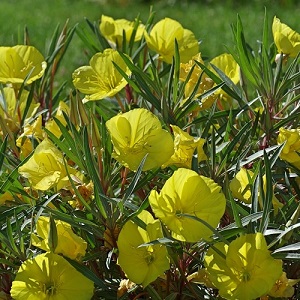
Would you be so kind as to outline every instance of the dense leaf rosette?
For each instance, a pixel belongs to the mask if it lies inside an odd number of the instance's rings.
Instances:
[[[190,242],[196,242],[202,239],[209,239],[213,233],[210,228],[198,220],[198,218],[214,228],[217,226],[225,210],[226,201],[224,195],[221,191],[221,187],[209,178],[202,176],[191,170],[182,168],[175,171],[171,177],[166,181],[160,193],[152,189],[149,197],[149,201],[152,209],[155,214],[161,221],[167,225],[172,232],[173,237],[180,240]]]
[[[282,261],[274,259],[270,254],[264,236],[260,233],[255,234],[247,234],[240,237],[235,240],[228,245],[222,243],[218,243],[214,245],[215,250],[211,247],[207,253],[204,260],[211,281],[219,291],[220,295],[226,299],[237,299],[250,300],[255,299],[269,292],[272,288],[277,279],[282,275]]]
[[[58,254],[63,254],[64,256],[75,260],[75,259],[79,260],[85,255],[87,244],[84,240],[73,232],[71,225],[67,223],[60,220],[55,220],[55,223],[57,231],[57,245],[54,252]],[[33,245],[46,251],[51,251],[48,243],[48,239],[50,228],[50,222],[49,217],[42,216],[37,220],[36,228],[37,234],[32,234],[31,237],[32,243]]]
[[[74,300],[88,300],[92,299],[94,286],[93,282],[80,273],[65,259],[59,255],[48,252],[47,253],[38,255],[35,258],[26,260],[20,267],[15,279],[12,284],[11,293],[13,299],[20,300]]]
[[[7,84],[9,83],[14,84],[22,84],[27,77],[26,83],[30,84],[34,81],[42,77],[47,65],[44,58],[40,52],[33,46],[21,45],[10,47],[0,47],[0,82]]]
[[[141,108],[139,109],[135,109],[125,113],[117,115],[106,122],[106,125],[111,137],[114,148],[113,157],[126,167],[134,171],[136,171],[143,158],[148,154],[143,170],[147,170],[160,167],[164,163],[170,158],[174,151],[173,146],[173,140],[171,134],[167,131],[163,129],[159,120],[155,115],[146,109]]]
[[[282,53],[290,57],[296,57],[297,55],[300,51],[300,34],[290,28],[290,27],[283,23],[275,16],[273,20],[272,29],[275,44],[279,53]]]
[[[160,221],[154,219],[148,211],[143,211],[137,216],[147,225],[144,230],[131,220],[124,225],[119,235],[117,245],[118,243],[119,252],[118,263],[122,268],[128,278],[132,281],[138,284],[142,284],[145,287],[159,276],[163,274],[169,267],[169,260],[165,244],[160,244],[138,247],[141,245],[163,237]]]
[[[84,66],[80,67],[73,72],[73,83],[76,88],[81,92],[86,95],[83,101],[98,100],[103,99],[107,97],[111,97],[118,93],[126,86],[127,82],[120,73],[119,73],[114,65],[114,63],[124,71],[129,76],[131,72],[117,50],[111,49],[106,49],[101,53],[97,53],[91,58],[89,66]]]
[[[168,18],[164,18],[164,19],[155,24],[152,29],[150,33],[145,32],[145,36],[148,47],[152,50],[159,54],[160,59],[168,63],[172,63],[172,60],[175,53],[175,40],[177,41],[179,49],[180,59],[181,62],[186,62],[190,60],[194,55],[198,53],[199,49],[198,41],[196,39],[193,33],[189,29],[184,29],[180,23],[172,19]]]

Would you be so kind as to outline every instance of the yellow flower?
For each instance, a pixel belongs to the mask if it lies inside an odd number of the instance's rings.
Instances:
[[[163,237],[161,226],[159,220],[155,220],[150,213],[146,211],[143,211],[137,216],[147,225],[145,230],[140,227],[131,220],[125,224],[120,232],[117,243],[119,251],[118,263],[121,267],[129,279],[137,284],[141,284],[145,287],[155,280],[159,276],[169,269],[169,261],[167,251],[165,245],[160,244],[138,247],[141,245]]]
[[[112,42],[118,46],[116,47],[118,47],[122,46],[123,40],[123,32],[124,32],[126,39],[127,42],[129,42],[133,33],[134,25],[135,27],[135,22],[132,22],[125,19],[118,19],[114,20],[113,18],[103,15],[101,17],[101,22],[99,27],[101,33],[108,41]],[[136,32],[134,41],[138,41],[142,38],[144,31],[144,25],[140,24],[139,25]]]
[[[273,20],[272,29],[274,41],[278,51],[278,53],[282,53],[290,57],[296,57],[297,55],[300,51],[300,34],[293,30],[288,26],[285,24],[280,22],[280,19],[279,19],[275,16]]]
[[[239,66],[231,54],[225,53],[216,57],[210,61],[211,64],[215,66],[219,69],[235,84],[239,83],[240,77],[240,70]],[[223,99],[226,101],[230,100],[230,96],[224,91],[220,89],[215,92],[215,94],[219,95],[221,99]],[[215,73],[219,76],[213,68],[209,68]]]
[[[71,259],[75,260],[79,260],[85,255],[87,244],[84,240],[73,232],[71,225],[67,223],[60,220],[55,220],[55,223],[57,231],[57,245],[53,253],[62,254]],[[50,221],[49,217],[42,216],[37,220],[36,226],[37,234],[32,234],[31,236],[32,244],[37,247],[46,251],[50,251],[48,243],[48,239],[50,228]]]
[[[83,66],[75,70],[72,75],[73,79],[73,83],[76,88],[81,92],[86,95],[83,101],[98,100],[103,99],[107,97],[111,97],[119,92],[127,85],[127,81],[123,77],[117,70],[114,65],[113,62],[121,68],[129,76],[131,72],[122,58],[118,52],[118,51],[111,49],[106,49],[101,53],[97,53],[91,58],[89,66]]]
[[[145,32],[145,37],[148,47],[159,54],[160,59],[168,63],[172,63],[172,59],[175,53],[175,38],[178,44],[180,57],[180,62],[186,62],[190,60],[192,56],[198,53],[199,47],[198,42],[193,34],[190,30],[184,29],[180,23],[174,20],[169,18],[165,18],[154,25],[150,33]]]
[[[222,243],[218,243],[213,246],[219,251],[210,248],[204,259],[205,265],[211,281],[219,291],[220,295],[226,299],[237,299],[250,300],[255,299],[269,292],[276,281],[282,273],[282,261],[274,259],[270,254],[264,236],[260,233],[254,234],[247,234],[237,238],[228,245]]]
[[[39,104],[32,101],[29,106],[26,116],[24,116],[24,113],[27,102],[27,97],[28,99],[29,91],[23,90],[19,100],[16,99],[16,91],[11,87],[3,87],[3,95],[0,91],[0,116],[3,117],[7,125],[13,132],[17,132],[20,128],[20,121],[25,117],[24,123],[26,124],[30,118],[35,114],[39,107]]]
[[[59,105],[55,114],[55,118],[59,121],[65,126],[67,123],[64,117],[63,113],[67,114],[68,116],[70,113],[70,109],[66,103],[60,100]],[[55,136],[59,138],[61,135],[62,134],[59,127],[56,122],[52,119],[51,119],[46,122],[45,127],[48,130],[52,132]]]
[[[254,181],[254,174],[252,171],[248,170],[245,168],[241,168],[237,173],[230,183],[230,189],[234,198],[236,198],[245,203],[250,204],[252,199],[251,198],[252,194],[251,192],[251,188],[254,182],[251,181]]]
[[[299,128],[295,129],[286,129],[282,127],[280,128],[279,129],[279,134],[277,138],[277,144],[281,144],[285,142],[285,144],[280,154],[280,158],[290,163],[296,167],[296,168],[300,169],[300,157],[298,153],[300,150],[300,130]]]
[[[127,291],[133,288],[135,288],[133,287],[137,285],[131,281],[127,279],[122,279],[120,282],[117,293],[117,299],[121,298]]]
[[[166,163],[161,167],[165,168],[169,165],[174,165],[178,167],[191,168],[192,159],[195,149],[197,149],[198,161],[199,162],[206,159],[206,155],[203,150],[203,146],[205,142],[205,139],[199,138],[195,138],[191,136],[186,132],[182,130],[177,126],[173,125],[169,125],[172,127],[174,136],[174,153]]]
[[[192,68],[193,68],[193,71],[191,75],[189,80],[193,82],[194,83],[196,83],[203,72],[203,71],[199,65],[194,62],[197,61],[202,64],[204,64],[204,62],[202,58],[201,53],[198,53],[192,57],[188,62],[184,63],[180,63],[180,74],[179,76],[181,81],[185,81],[189,74]]]
[[[79,272],[65,259],[59,255],[48,252],[36,256],[35,258],[26,260],[19,269],[15,279],[12,284],[11,293],[13,299],[18,300],[74,300],[89,300],[93,297],[94,283]]]
[[[233,197],[238,199],[243,202],[247,204],[251,204],[252,200],[252,194],[251,190],[255,180],[254,175],[252,171],[245,168],[241,168],[237,173],[230,183],[229,187],[232,193]],[[272,202],[275,213],[276,215],[279,207],[280,209],[283,205],[282,203],[278,201],[278,200],[273,193],[273,195]],[[260,204],[261,208],[263,205],[260,194],[260,190],[259,188],[258,200]],[[263,179],[263,183],[264,191],[266,188],[266,177],[264,174]]]
[[[204,221],[214,228],[218,225],[220,219],[224,214],[226,202],[224,194],[221,191],[221,187],[217,185],[214,181],[209,178],[202,176],[191,170],[182,168],[175,171],[171,177],[165,183],[160,193],[154,190],[150,191],[149,202],[154,213],[161,221],[167,225],[172,232],[173,237],[179,240],[190,242],[196,242],[202,239],[209,239],[213,234],[210,228],[192,217],[196,217]],[[182,214],[189,215],[184,217]]]
[[[0,196],[0,205],[5,205],[6,203],[6,201],[13,201],[14,199],[13,195],[9,192],[3,192],[5,193],[1,193]]]
[[[45,70],[47,65],[41,53],[37,49],[32,46],[22,45],[19,45],[11,47],[0,47],[0,82],[5,84],[9,83],[14,84],[22,84],[27,76],[28,77],[26,83],[29,84],[43,76]]]
[[[198,271],[191,274],[187,276],[187,280],[198,284],[204,285],[209,288],[215,288],[211,281],[210,280],[208,274],[207,269],[203,268],[201,269],[198,270]]]
[[[67,172],[64,163],[64,159],[62,153],[47,139],[45,139],[37,146],[32,157],[23,165],[19,168],[19,172],[23,177],[27,178],[34,189],[41,190],[45,191],[55,186],[58,190],[65,186],[69,185],[69,180],[67,176]],[[68,166],[69,174],[75,174],[76,170]]]
[[[204,93],[210,89],[214,87],[214,81],[206,75],[203,71],[195,62],[196,61],[200,62],[200,63],[204,64],[203,59],[202,61],[201,53],[196,54],[198,55],[193,56],[191,60],[186,63],[180,63],[180,80],[184,82],[189,74],[192,68],[194,68],[188,82],[186,83],[185,88],[185,98],[182,103],[182,106],[186,101],[188,97],[190,97],[193,92],[201,75],[201,80],[195,95],[194,99],[198,98]],[[200,111],[211,107],[214,102],[217,99],[217,95],[215,93],[203,99],[202,98],[200,104],[196,111]]]
[[[216,57],[209,62],[219,69],[229,78],[230,78],[233,83],[236,84],[238,83],[240,79],[240,75],[239,66],[231,54],[225,53]]]
[[[278,298],[288,298],[293,296],[294,294],[294,289],[293,285],[297,284],[300,280],[300,279],[288,279],[285,272],[284,271],[278,280],[277,280],[272,288],[268,293],[271,297]]]
[[[136,171],[141,161],[147,153],[148,155],[143,170],[147,170],[160,167],[170,158],[174,151],[173,146],[173,140],[171,134],[167,131],[163,129],[159,120],[155,115],[146,109],[141,108],[139,109],[135,109],[125,113],[117,115],[106,122],[106,125],[111,137],[114,148],[113,157],[125,166],[131,170]]]
[[[21,154],[23,157],[27,157],[33,150],[34,149],[33,138],[38,142],[42,141],[43,140],[45,136],[44,132],[42,128],[42,117],[40,114],[35,121],[31,124],[27,123],[24,127],[24,132],[20,135],[16,141],[16,145],[21,149]]]

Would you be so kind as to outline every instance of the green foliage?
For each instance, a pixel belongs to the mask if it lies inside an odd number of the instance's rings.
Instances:
[[[299,56],[286,62],[282,54],[276,60],[276,47],[269,37],[270,29],[266,11],[263,35],[257,51],[248,44],[240,16],[232,27],[234,46],[228,49],[240,67],[242,81],[237,85],[221,70],[215,66],[197,61],[183,81],[180,77],[180,56],[176,39],[173,63],[169,65],[161,61],[147,47],[145,39],[134,42],[139,20],[134,22],[134,33],[129,42],[124,38],[119,52],[130,71],[130,76],[115,63],[115,67],[129,84],[118,96],[98,101],[82,102],[83,95],[75,89],[65,96],[65,82],[55,89],[58,72],[72,47],[73,39],[80,38],[90,56],[112,46],[99,31],[98,23],[87,21],[83,24],[69,27],[68,21],[61,30],[59,25],[55,30],[46,53],[47,68],[43,76],[30,86],[23,84],[17,94],[17,101],[26,90],[29,94],[19,128],[14,132],[1,116],[0,180],[0,290],[8,294],[20,264],[43,250],[32,245],[31,234],[40,215],[50,214],[49,247],[54,252],[58,242],[57,230],[54,220],[61,220],[71,225],[75,233],[87,241],[87,251],[81,262],[68,259],[71,264],[95,284],[95,299],[115,299],[120,283],[126,276],[118,264],[118,234],[126,222],[132,221],[145,230],[146,225],[138,216],[142,210],[152,211],[147,197],[153,188],[159,191],[177,168],[176,166],[143,171],[146,155],[136,172],[132,172],[114,159],[114,150],[111,138],[104,123],[117,114],[139,107],[148,109],[158,116],[166,130],[170,131],[170,125],[175,125],[185,130],[193,137],[200,137],[206,140],[204,149],[207,159],[198,162],[196,148],[192,161],[192,169],[201,175],[212,179],[221,186],[226,199],[226,210],[217,229],[196,216],[179,213],[178,217],[185,217],[201,223],[212,230],[212,237],[210,241],[201,240],[196,243],[181,242],[173,238],[166,225],[161,225],[165,237],[140,245],[140,247],[162,245],[167,246],[172,266],[165,274],[143,290],[140,285],[126,289],[120,299],[199,299],[221,299],[216,290],[187,278],[203,268],[203,258],[208,247],[221,240],[227,244],[242,234],[260,232],[264,234],[273,257],[283,260],[283,268],[289,278],[300,278],[300,260],[299,209],[300,191],[298,180],[300,172],[295,165],[280,158],[284,146],[277,143],[278,132],[280,127],[297,128],[299,121],[299,89],[300,85]],[[62,153],[69,184],[67,188],[38,191],[31,188],[30,181],[20,176],[17,170],[34,156],[34,150],[24,158],[21,153],[22,148],[16,145],[16,139],[23,133],[30,104],[34,101],[41,104],[39,110],[30,118],[30,125],[42,114],[44,132]],[[251,193],[250,202],[240,201],[234,196],[230,184],[242,167],[253,171],[253,176],[248,174],[248,188]],[[221,90],[237,103],[224,110],[218,98],[208,109],[201,109],[206,100]],[[196,68],[201,68],[201,73],[190,95],[185,96],[185,90]],[[205,76],[213,80],[214,85],[198,95],[198,90]],[[61,120],[56,114],[61,99],[70,106],[70,113],[63,112]],[[51,119],[62,134],[57,135],[45,126]],[[145,27],[149,31],[154,23],[155,14],[151,12]],[[32,132],[30,138],[33,146],[39,142]],[[73,166],[79,173],[73,174],[67,167]],[[281,205],[275,207],[274,196]],[[292,300],[300,294],[296,291]],[[68,70],[69,77],[73,70]]]

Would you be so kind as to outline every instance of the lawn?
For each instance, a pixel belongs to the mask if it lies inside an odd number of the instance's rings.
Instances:
[[[59,23],[61,27],[68,19],[70,27],[75,25],[87,28],[85,18],[98,23],[102,14],[118,18],[124,18],[132,20],[139,15],[142,21],[146,23],[150,10],[150,5],[156,13],[155,20],[157,21],[165,17],[170,17],[176,19],[186,28],[192,30],[201,42],[201,48],[202,56],[210,59],[226,51],[226,46],[232,46],[232,35],[231,24],[236,23],[237,13],[242,17],[246,38],[252,47],[256,47],[256,41],[261,39],[262,33],[262,25],[266,7],[270,22],[275,14],[291,27],[299,30],[300,5],[297,1],[259,0],[253,0],[243,4],[239,1],[228,0],[224,1],[217,0],[181,1],[172,0],[164,1],[102,0],[54,0],[50,1],[30,0],[1,0],[0,5],[1,16],[0,21],[0,45],[14,45],[23,43],[24,27],[28,29],[31,44],[35,46],[44,54],[50,41],[55,28]],[[86,52],[85,46],[75,34],[60,72],[64,80],[70,80],[70,73],[78,67],[87,63],[90,57]]]

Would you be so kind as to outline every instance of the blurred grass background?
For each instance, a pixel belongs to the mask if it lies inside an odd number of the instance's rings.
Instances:
[[[232,40],[231,24],[236,22],[237,13],[241,16],[245,31],[246,39],[252,47],[256,47],[257,40],[261,39],[264,15],[266,8],[270,23],[275,15],[295,30],[300,32],[299,18],[300,12],[300,0],[250,0],[246,1],[230,0],[162,0],[158,1],[136,0],[4,0],[0,0],[0,46],[10,46],[23,43],[23,37],[24,27],[27,26],[30,38],[30,43],[39,49],[42,53],[46,53],[46,48],[58,23],[63,26],[68,18],[70,27],[76,24],[81,27],[87,26],[84,17],[93,22],[98,22],[102,14],[117,18],[124,18],[132,20],[139,14],[142,21],[146,23],[151,5],[156,13],[155,22],[165,17],[170,17],[177,20],[185,27],[193,31],[198,39],[202,41],[200,48],[203,56],[210,59],[226,51],[225,45],[231,48]],[[74,36],[61,70],[64,80],[70,80],[72,72],[78,67],[88,63],[90,57],[86,55],[85,46],[76,34]]]

